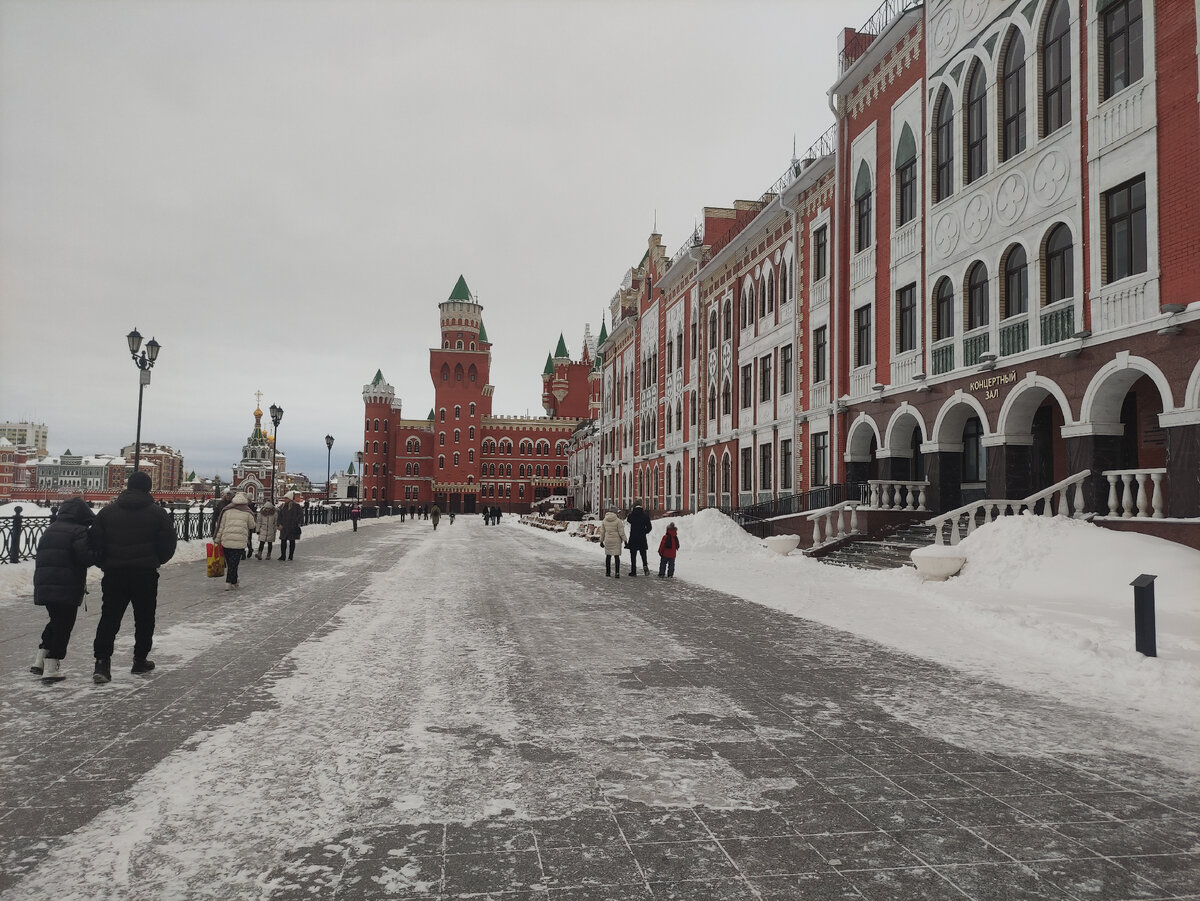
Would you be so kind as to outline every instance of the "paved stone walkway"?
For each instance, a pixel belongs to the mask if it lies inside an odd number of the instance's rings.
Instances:
[[[453,711],[425,728],[477,762],[478,773],[513,765],[544,776],[536,791],[579,799],[554,816],[520,816],[506,809],[468,823],[434,817],[426,821],[366,811],[355,826],[304,847],[279,847],[270,861],[251,860],[262,899],[486,898],[621,901],[625,899],[1200,899],[1200,793],[1192,780],[1128,749],[1121,724],[891,651],[862,639],[675,580],[605,579],[599,556],[587,566],[520,528],[489,529],[464,516],[431,553],[423,524],[387,524],[303,540],[296,562],[248,562],[243,592],[216,593],[194,565],[164,568],[160,627],[183,624],[220,637],[147,677],[131,677],[123,660],[110,686],[90,686],[85,671],[99,600],[76,627],[69,684],[45,688],[25,672],[43,620],[33,607],[14,608],[0,643],[0,666],[10,690],[0,706],[0,897],[23,898],[22,877],[37,873],[66,836],[128,799],[142,777],[169,755],[195,747],[212,731],[279,703],[269,688],[289,675],[288,654],[334,629],[350,604],[371,615],[363,593],[373,577],[418,553],[430,585],[471,564],[464,555],[485,553],[477,593],[432,607],[497,643],[463,647],[461,654],[483,660],[505,646],[508,699],[538,725],[519,741],[471,724]],[[245,889],[210,884],[191,887],[185,897],[242,898]],[[270,598],[251,586],[268,578],[287,589]],[[456,791],[472,793],[470,771]]]

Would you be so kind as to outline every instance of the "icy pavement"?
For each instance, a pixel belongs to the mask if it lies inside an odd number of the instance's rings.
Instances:
[[[30,604],[7,605],[0,655],[9,688],[0,710],[0,890],[4,899],[343,899],[491,897],[511,899],[956,898],[1192,898],[1200,885],[1200,792],[1188,776],[1112,737],[1129,725],[883,648],[864,639],[683,582],[604,577],[600,558],[589,564],[512,522],[496,529],[464,516],[454,526],[389,522],[300,541],[295,562],[245,562],[239,592],[223,592],[198,563],[163,568],[155,673],[129,675],[130,622],[119,640],[112,685],[92,686],[87,672],[99,598],[76,626],[65,684],[45,688],[26,671],[43,615]]]

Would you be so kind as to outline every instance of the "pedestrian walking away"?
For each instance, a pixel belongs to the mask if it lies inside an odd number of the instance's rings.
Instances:
[[[271,558],[273,551],[273,545],[275,541],[278,524],[276,507],[268,500],[261,507],[256,517],[255,530],[258,535],[258,545],[256,559],[262,560],[265,544],[267,560]]]
[[[146,473],[138,471],[130,475],[127,489],[98,513],[92,528],[94,543],[104,574],[101,581],[102,607],[93,646],[95,660],[94,681],[101,684],[111,681],[111,658],[125,609],[132,605],[135,625],[132,673],[144,673],[154,669],[155,663],[147,657],[153,646],[159,577],[158,568],[174,556],[177,540],[170,514],[155,503],[150,491],[153,483]]]
[[[432,521],[433,529],[436,531],[441,515],[440,508],[435,504],[427,515]]]
[[[610,507],[606,513],[599,530],[599,542],[605,553],[605,573],[606,577],[612,574],[619,580],[623,548],[627,537],[624,523],[617,517],[616,507]],[[615,561],[615,574],[611,572]]]
[[[74,497],[64,502],[38,542],[34,574],[34,604],[45,607],[49,621],[42,633],[34,664],[29,670],[47,683],[59,681],[66,677],[61,668],[76,620],[78,610],[86,593],[87,569],[98,561],[90,530],[96,515],[82,498]]]
[[[247,496],[239,492],[222,512],[215,537],[215,541],[222,546],[226,560],[226,575],[225,590],[237,589],[239,580],[239,566],[255,528],[255,516],[250,509]]]
[[[224,508],[232,502],[233,494],[232,488],[228,488],[223,491],[220,499],[216,501],[213,507],[213,514],[211,523],[210,536],[215,538],[219,517]]]
[[[350,508],[350,518],[352,523],[353,531],[357,533],[359,520],[361,515],[361,507],[356,503]],[[401,521],[403,521],[403,508],[401,508]]]
[[[296,501],[294,490],[285,494],[277,511],[277,520],[279,532],[280,551],[279,560],[293,560],[296,541],[301,537],[303,514],[303,510]]]
[[[449,521],[452,526],[454,522],[456,514],[452,509],[448,514]]]
[[[629,533],[627,546],[630,552],[631,569],[630,576],[637,576],[637,557],[640,552],[643,574],[648,575],[647,553],[648,547],[647,535],[652,531],[652,523],[649,516],[641,505],[635,503],[630,512],[627,521]]]
[[[677,534],[677,528],[674,522],[670,522],[667,526],[666,531],[660,542],[658,550],[660,556],[658,578],[673,578],[674,574],[676,557],[680,544]]]

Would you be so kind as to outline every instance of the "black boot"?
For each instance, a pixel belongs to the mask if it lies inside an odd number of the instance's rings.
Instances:
[[[96,658],[93,677],[94,684],[102,684],[109,683],[111,679],[110,658]]]
[[[154,661],[143,658],[139,659],[135,659],[131,668],[131,674],[141,674],[151,672],[155,667]]]

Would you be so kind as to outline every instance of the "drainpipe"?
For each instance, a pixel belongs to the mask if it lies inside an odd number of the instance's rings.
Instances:
[[[838,301],[839,278],[838,273],[842,264],[843,225],[842,220],[845,186],[841,171],[844,164],[844,131],[847,123],[838,113],[837,95],[829,92],[829,108],[834,115],[837,126],[835,148],[835,203],[833,211],[836,228],[832,241],[837,267],[830,260],[830,337],[829,342],[831,403],[835,410],[839,394],[835,391],[840,375],[840,327],[841,305]],[[840,449],[840,430],[845,420],[834,415],[830,441],[829,479],[831,484],[835,482],[836,464]]]

